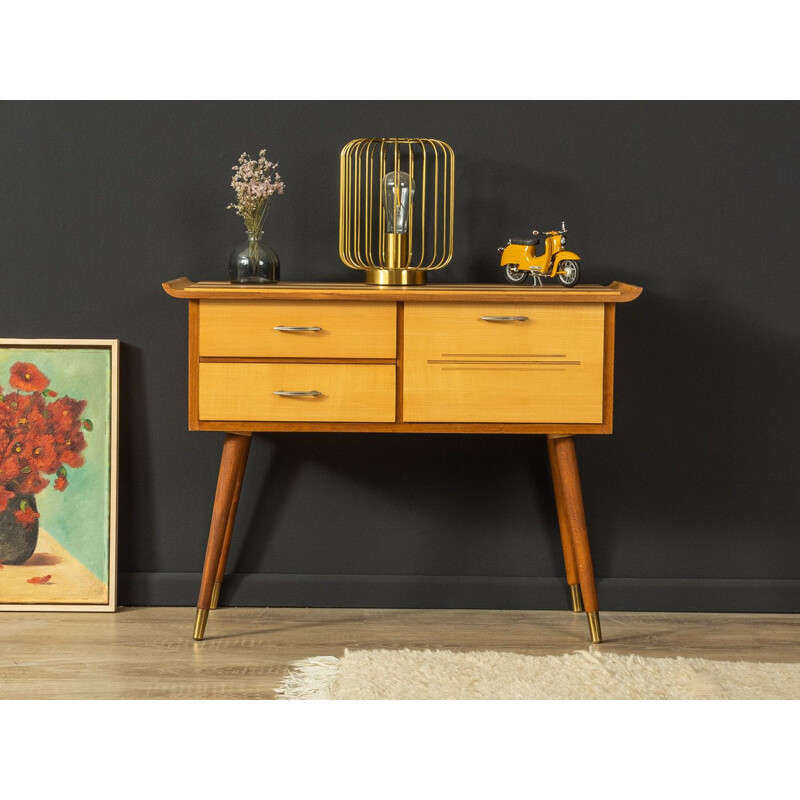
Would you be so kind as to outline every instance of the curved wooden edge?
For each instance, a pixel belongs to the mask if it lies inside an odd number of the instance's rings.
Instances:
[[[168,295],[178,298],[185,299],[184,290],[192,286],[196,283],[187,277],[181,277],[170,281],[162,283],[162,287]]]
[[[609,288],[613,289],[620,292],[621,297],[614,302],[629,302],[639,297],[643,291],[642,287],[622,282],[615,281],[609,284]]]
[[[552,287],[546,291],[516,288],[495,284],[433,284],[416,287],[373,287],[358,283],[283,283],[271,286],[241,287],[222,282],[196,282],[184,276],[161,284],[164,291],[172,297],[185,300],[246,298],[253,299],[302,299],[306,300],[329,299],[399,302],[420,300],[424,301],[529,303],[542,302],[584,302],[620,303],[633,301],[642,293],[642,287],[615,281],[606,286],[579,286],[571,289]]]

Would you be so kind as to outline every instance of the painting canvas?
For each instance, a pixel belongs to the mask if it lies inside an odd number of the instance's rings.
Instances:
[[[118,367],[118,340],[34,340],[0,339],[0,610],[114,611],[116,604],[116,534]]]

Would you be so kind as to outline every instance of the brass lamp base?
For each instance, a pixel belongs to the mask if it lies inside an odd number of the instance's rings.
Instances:
[[[366,270],[366,283],[372,285],[401,286],[422,285],[427,282],[426,270],[420,269],[389,269],[373,268]]]

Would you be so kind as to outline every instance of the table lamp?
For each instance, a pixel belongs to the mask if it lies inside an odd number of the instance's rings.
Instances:
[[[369,138],[352,140],[342,149],[340,168],[340,224],[339,247],[340,258],[348,267],[366,272],[366,283],[381,285],[417,285],[426,283],[428,271],[440,269],[451,261],[453,246],[454,172],[454,153],[449,145],[439,140],[406,138]]]

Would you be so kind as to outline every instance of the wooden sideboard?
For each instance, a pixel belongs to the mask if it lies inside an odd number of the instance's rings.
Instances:
[[[284,283],[262,286],[237,286],[223,282],[197,282],[182,277],[162,284],[168,295],[189,301],[189,429],[227,432],[221,460],[193,638],[203,639],[209,610],[216,608],[224,575],[252,433],[290,431],[477,433],[546,434],[568,584],[575,613],[586,610],[592,642],[602,641],[593,571],[573,438],[577,434],[609,434],[612,430],[615,305],[636,299],[642,288],[618,282],[603,286],[521,288],[499,285],[447,284],[393,288],[351,283]]]

